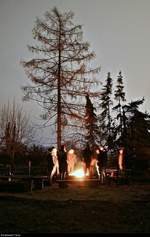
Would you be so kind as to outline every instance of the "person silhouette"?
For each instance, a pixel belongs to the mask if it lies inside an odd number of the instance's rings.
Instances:
[[[84,163],[85,163],[84,171],[85,175],[89,174],[90,176],[90,169],[91,159],[92,153],[89,145],[88,142],[85,148],[82,153]]]
[[[107,151],[102,147],[99,148],[99,146],[96,150],[97,158],[98,174],[99,178],[101,183],[104,183],[104,180],[106,176],[106,172],[107,160]]]
[[[60,180],[64,180],[67,173],[68,173],[67,166],[68,166],[67,163],[67,152],[66,147],[65,145],[61,145],[61,148],[59,152],[58,153],[59,168]]]
[[[52,150],[51,149],[51,154],[53,163],[53,167],[50,175],[50,182],[52,183],[54,175],[56,174],[57,177],[59,174],[59,163],[58,159],[57,150],[54,146]]]

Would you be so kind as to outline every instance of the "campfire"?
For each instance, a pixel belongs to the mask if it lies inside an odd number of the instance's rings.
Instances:
[[[85,173],[87,174],[85,176],[84,169],[82,167],[77,169],[76,169],[68,175],[71,176],[73,176],[77,178],[84,178],[84,177],[89,175],[89,172]]]

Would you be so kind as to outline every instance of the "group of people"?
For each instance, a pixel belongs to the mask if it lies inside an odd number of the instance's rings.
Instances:
[[[48,170],[49,180],[51,184],[55,175],[61,179],[59,180],[64,180],[66,175],[74,170],[75,163],[76,161],[76,157],[74,153],[74,150],[72,149],[67,152],[66,146],[65,145],[61,145],[61,148],[59,152],[55,147],[48,148]]]
[[[93,176],[95,171],[102,183],[104,182],[104,179],[106,175],[107,157],[107,151],[104,147],[100,146],[98,146],[93,150],[92,151],[90,147],[88,143],[82,153],[83,163],[84,161],[84,169],[85,175],[87,174],[91,177]],[[94,170],[95,169],[97,170]]]
[[[55,175],[61,179],[59,180],[64,180],[67,174],[69,174],[73,172],[76,164],[77,163],[77,159],[75,153],[73,149],[67,150],[65,145],[62,145],[60,151],[59,151],[54,147],[49,148],[48,151],[48,171],[50,183],[52,183],[53,179]],[[83,151],[82,149],[81,156],[82,165],[84,172],[84,174],[87,175],[91,177],[95,175],[95,172],[102,184],[104,181],[106,176],[107,160],[107,150],[103,147],[102,146],[98,146],[93,149],[90,148],[90,147],[88,143]],[[119,149],[118,156],[118,169],[121,173],[124,169],[125,165],[125,150],[123,147]]]
[[[54,147],[49,148],[48,151],[48,174],[50,183],[52,183],[54,176],[61,178],[60,179],[60,180],[64,180],[66,176],[66,175],[71,174],[74,170],[77,160],[75,153],[73,149],[70,149],[68,152],[65,145],[62,145],[60,151],[59,151]],[[107,161],[107,151],[102,147],[97,147],[93,150],[92,151],[90,147],[88,143],[85,148],[82,152],[81,155],[81,159],[84,172],[84,174],[90,176],[91,178],[94,174],[94,172],[96,172],[100,180],[103,182],[105,176],[105,172]]]
[[[103,184],[106,176],[106,169],[108,165],[108,160],[107,149],[101,146],[98,146],[91,150],[91,149],[88,143],[83,151],[82,156],[83,157],[85,174],[87,174],[92,177],[94,172],[94,168],[96,168],[96,173],[101,182]],[[129,152],[124,146],[120,146],[116,155],[117,160],[116,167],[118,174],[123,175],[127,168],[128,169],[133,168],[134,162],[136,156],[135,149],[131,150],[129,154]]]

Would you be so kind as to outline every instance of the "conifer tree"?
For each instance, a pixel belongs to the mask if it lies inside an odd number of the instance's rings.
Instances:
[[[125,145],[129,147],[141,146],[145,144],[146,145],[150,144],[150,135],[149,131],[150,127],[150,116],[148,113],[144,113],[139,110],[139,106],[143,104],[144,100],[144,98],[142,98],[142,99],[130,102],[122,108],[126,111],[125,114],[126,115],[125,122],[125,128],[126,128],[122,135],[122,140],[123,140]]]
[[[51,125],[52,122],[56,124],[57,143],[58,149],[60,148],[62,139],[62,130],[66,125],[70,126],[69,122],[73,119],[75,120],[83,118],[83,111],[84,105],[82,100],[88,92],[92,97],[92,86],[97,84],[98,82],[94,76],[99,70],[99,68],[92,68],[90,62],[95,56],[94,52],[89,52],[89,43],[82,40],[82,25],[74,25],[73,20],[73,12],[69,12],[61,13],[57,8],[53,8],[52,10],[45,13],[44,19],[37,18],[35,26],[33,30],[34,39],[39,43],[34,46],[28,46],[29,50],[34,54],[34,58],[28,61],[22,62],[28,77],[32,84],[23,88],[25,95],[24,99],[32,99],[39,103],[44,109],[45,113],[43,118],[51,122],[46,125]]]
[[[85,116],[85,122],[86,134],[85,136],[86,144],[88,143],[92,149],[97,145],[99,144],[99,128],[97,123],[98,123],[97,117],[95,112],[96,110],[93,105],[88,94],[86,96]]]
[[[109,147],[111,147],[112,143],[112,122],[111,111],[112,101],[111,97],[112,93],[112,79],[109,72],[107,76],[106,82],[107,83],[103,86],[102,91],[100,98],[101,102],[100,103],[100,107],[102,111],[100,114],[100,119],[102,138],[108,146]]]
[[[150,146],[150,116],[146,111],[145,113],[140,111],[139,106],[143,104],[144,100],[144,98],[135,101],[131,101],[131,102],[123,106],[125,118],[124,119],[124,129],[122,135],[123,136],[119,139],[122,141],[122,145],[126,148],[126,154],[127,152],[126,160],[129,168],[133,168],[131,167],[130,166],[133,161],[134,165],[141,169],[144,167],[146,168],[147,164],[146,160],[150,159],[149,158]],[[133,152],[135,154],[134,159],[132,156]],[[140,160],[139,166],[137,160]],[[137,159],[135,159],[136,156]]]
[[[120,71],[118,76],[117,81],[116,89],[114,93],[114,97],[116,101],[118,101],[117,105],[114,108],[113,106],[113,110],[117,111],[117,115],[116,117],[118,121],[119,119],[119,123],[117,127],[116,128],[116,133],[120,136],[122,135],[123,129],[123,118],[124,114],[123,114],[124,112],[122,108],[123,104],[123,102],[125,102],[126,101],[125,96],[124,88],[123,83],[123,77],[121,71]]]

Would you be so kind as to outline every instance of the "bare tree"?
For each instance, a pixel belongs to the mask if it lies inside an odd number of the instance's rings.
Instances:
[[[72,117],[75,121],[80,120],[84,117],[84,105],[81,98],[84,98],[87,93],[91,96],[96,96],[95,88],[93,86],[98,84],[97,80],[93,75],[98,72],[100,68],[94,68],[90,62],[95,57],[94,52],[89,52],[89,44],[86,42],[82,42],[82,29],[81,25],[74,25],[72,21],[73,13],[71,12],[62,13],[55,8],[52,11],[46,12],[43,20],[37,18],[35,26],[33,30],[34,39],[38,41],[38,45],[32,46],[28,46],[29,50],[34,54],[34,58],[22,63],[29,79],[33,83],[28,86],[24,86],[23,89],[25,94],[24,99],[32,99],[39,103],[45,110],[44,118],[46,119],[47,125],[56,124],[57,132],[57,143],[58,149],[60,148],[62,139],[62,131],[63,127],[73,125],[69,124]],[[92,93],[90,88],[94,88]]]
[[[29,118],[23,111],[23,107],[17,106],[14,101],[12,105],[9,104],[9,103],[1,108],[0,115],[0,145],[2,150],[3,148],[12,159],[12,164],[14,164],[14,158],[16,153],[22,152],[22,149],[32,141],[34,133],[33,127],[31,127],[30,123]]]

